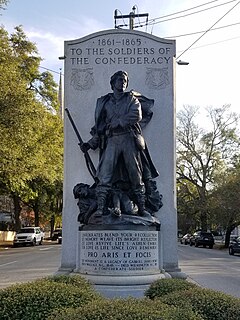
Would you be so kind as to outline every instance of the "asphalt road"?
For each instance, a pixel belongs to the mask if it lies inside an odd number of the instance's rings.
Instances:
[[[204,287],[220,291],[240,298],[240,256],[230,256],[226,250],[224,251],[199,247],[197,248],[179,244],[178,248],[179,260],[179,265],[182,271],[186,273],[190,279]],[[0,289],[16,283],[31,281],[35,279],[44,277],[49,275],[53,275],[58,269],[60,265],[61,253],[61,246],[54,242],[46,242],[41,246],[29,247],[9,248],[5,250],[0,250]]]
[[[6,287],[16,283],[32,281],[33,280],[54,274],[58,270],[60,263],[61,249],[61,245],[59,245],[55,242],[51,243],[46,243],[40,246],[36,246],[34,247],[30,246],[24,247],[10,248],[0,251],[0,288]]]
[[[198,248],[187,245],[183,245],[179,244],[178,250],[179,256],[179,263],[181,270],[187,274],[189,278],[196,282],[200,285],[204,287],[220,291],[240,298],[240,255],[230,256],[227,250],[223,250],[211,249],[199,247]]]

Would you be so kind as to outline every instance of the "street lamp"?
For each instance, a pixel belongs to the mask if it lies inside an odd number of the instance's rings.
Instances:
[[[185,61],[179,60],[177,61],[176,61],[178,65],[187,65],[190,63]]]

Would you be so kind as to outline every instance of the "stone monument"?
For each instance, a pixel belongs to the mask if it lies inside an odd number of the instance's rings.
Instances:
[[[175,55],[175,41],[163,39],[138,31],[120,29],[101,31],[76,40],[65,41],[64,95],[66,112],[65,122],[63,238],[61,265],[59,271],[78,273],[90,280],[97,288],[107,296],[141,296],[148,285],[159,278],[183,276],[178,266],[177,249],[177,228],[175,170],[175,81],[174,77]]]

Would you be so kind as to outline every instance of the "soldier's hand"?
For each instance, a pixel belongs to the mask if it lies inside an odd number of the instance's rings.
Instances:
[[[80,144],[79,143],[81,151],[84,153],[86,153],[90,148],[90,147],[89,143],[85,142],[86,143]]]

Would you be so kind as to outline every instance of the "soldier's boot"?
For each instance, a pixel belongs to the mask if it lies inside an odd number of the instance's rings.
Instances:
[[[108,193],[108,189],[106,188],[99,188],[99,190],[97,190],[97,210],[95,214],[95,217],[102,217],[102,216],[104,212],[105,207]]]
[[[142,192],[137,192],[136,195],[136,202],[138,209],[138,215],[142,217],[151,217],[151,214],[146,210],[145,203],[145,194]]]

